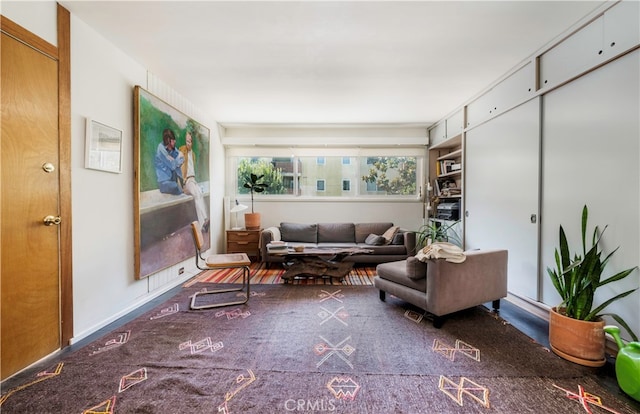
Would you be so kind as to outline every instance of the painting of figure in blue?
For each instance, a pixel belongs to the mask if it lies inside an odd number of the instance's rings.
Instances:
[[[134,90],[135,120],[134,164],[135,178],[135,242],[136,246],[135,273],[138,278],[143,278],[192,257],[195,253],[189,224],[197,220],[208,244],[208,233],[210,228],[209,209],[209,172],[210,130],[137,85]]]

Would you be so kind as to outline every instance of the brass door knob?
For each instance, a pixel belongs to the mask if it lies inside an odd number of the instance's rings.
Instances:
[[[45,217],[44,217],[43,221],[45,226],[59,225],[61,222],[61,217],[57,216],[49,215]]]

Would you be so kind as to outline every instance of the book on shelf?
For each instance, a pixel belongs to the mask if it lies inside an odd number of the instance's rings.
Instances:
[[[434,187],[436,191],[433,193],[437,196],[445,196],[445,197],[461,195],[461,188],[459,188],[456,182],[453,178],[448,178],[440,178],[435,180]]]
[[[447,188],[443,190],[442,191],[442,196],[446,197],[450,197],[457,196],[461,195],[461,189],[457,188]]]
[[[455,164],[456,164],[454,160],[441,160],[438,165],[439,165],[440,175],[448,174],[454,171],[453,166]]]

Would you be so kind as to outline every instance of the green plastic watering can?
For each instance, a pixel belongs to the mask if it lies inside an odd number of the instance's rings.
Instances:
[[[609,325],[604,327],[604,331],[613,336],[618,346],[619,350],[616,359],[615,368],[618,384],[623,391],[635,400],[640,401],[640,342],[630,342],[625,346],[622,341],[619,334],[620,330],[617,326]]]

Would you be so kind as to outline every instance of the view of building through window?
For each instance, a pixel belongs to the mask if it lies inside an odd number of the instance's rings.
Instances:
[[[375,157],[360,157],[332,156],[302,157],[237,157],[237,194],[248,194],[248,189],[242,187],[249,179],[251,173],[264,176],[263,180],[268,186],[263,194],[268,195],[286,195],[316,197],[401,196],[416,196],[418,192],[418,184],[417,167],[419,158],[411,156],[387,157],[383,156]]]

